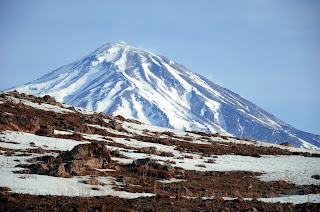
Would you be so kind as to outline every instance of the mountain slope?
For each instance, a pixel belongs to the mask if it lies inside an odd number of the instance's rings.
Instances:
[[[311,150],[291,147],[229,136],[199,132],[186,132],[144,124],[138,121],[91,111],[58,102],[50,96],[39,97],[13,92],[0,92],[0,200],[6,203],[1,205],[2,211],[20,211],[25,208],[29,210],[34,208],[49,212],[54,207],[64,211],[84,209],[91,211],[122,211],[128,209],[128,202],[137,210],[141,211],[152,206],[152,210],[171,211],[174,206],[175,212],[184,207],[191,211],[212,211],[226,209],[230,211],[247,211],[251,207],[262,208],[267,211],[277,211],[280,207],[285,211],[305,211],[309,209],[319,212],[320,202],[320,183],[319,179],[320,167],[320,148],[315,147]],[[269,205],[268,202],[281,202]],[[110,209],[110,205],[119,207]],[[307,203],[302,207],[297,204]]]
[[[149,124],[183,130],[192,130],[212,132],[228,133],[240,137],[244,137],[276,143],[289,142],[293,145],[307,148],[311,145],[320,146],[320,136],[302,132],[283,122],[262,109],[232,92],[187,69],[165,57],[156,55],[146,51],[132,47],[122,42],[106,44],[82,59],[60,68],[30,83],[13,89],[30,94],[39,95],[51,95],[59,101],[63,101],[69,104],[115,115],[121,115],[127,118],[136,119]]]

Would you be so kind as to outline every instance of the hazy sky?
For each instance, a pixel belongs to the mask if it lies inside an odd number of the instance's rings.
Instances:
[[[130,45],[143,48],[157,54],[165,56],[185,66],[192,71],[202,75],[251,101],[282,120],[301,130],[320,134],[320,0],[257,0],[189,1],[185,0],[167,1],[133,0],[121,1],[93,1],[70,0],[66,1],[20,0],[0,0],[0,68],[1,72],[0,83],[0,90],[24,84],[60,67],[84,56],[106,43],[123,40]]]

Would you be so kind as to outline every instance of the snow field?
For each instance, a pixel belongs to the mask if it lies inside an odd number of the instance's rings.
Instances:
[[[235,155],[220,155],[216,158],[208,157],[204,157],[198,154],[192,153],[182,153],[179,151],[175,150],[175,146],[169,146],[148,142],[144,142],[133,139],[129,141],[124,138],[111,138],[117,143],[136,148],[149,147],[156,147],[158,151],[171,152],[175,157],[169,157],[154,155],[150,155],[120,148],[120,152],[133,160],[149,157],[153,159],[164,161],[168,160],[174,163],[172,166],[179,167],[189,170],[206,171],[247,171],[260,172],[265,173],[259,178],[264,181],[276,181],[280,180],[299,185],[309,185],[311,184],[320,185],[320,181],[310,177],[320,173],[320,158],[316,157],[306,157],[299,155],[289,155],[291,156],[283,155],[276,156],[270,155],[265,155],[260,158],[247,156]],[[102,136],[92,135],[84,135],[85,138],[101,140],[108,142],[111,142],[103,139]],[[214,159],[216,163],[205,163],[209,159]],[[184,157],[186,156],[192,156],[192,159]],[[116,148],[114,147],[108,146],[108,148]],[[205,165],[205,167],[198,166],[200,165]]]
[[[19,157],[15,156],[7,157],[0,154],[0,187],[9,187],[13,192],[20,193],[36,195],[52,195],[75,196],[89,197],[92,196],[117,196],[121,198],[134,198],[150,196],[154,196],[154,194],[148,193],[133,193],[122,191],[116,191],[112,188],[118,183],[111,177],[98,177],[97,179],[101,182],[107,184],[103,186],[97,185],[91,185],[85,184],[81,182],[89,179],[88,177],[79,177],[65,178],[48,176],[44,175],[28,174],[16,174],[12,172],[14,171],[21,170],[21,168],[15,168],[16,164],[17,165],[21,163],[14,160],[26,160],[31,157]],[[93,190],[92,188],[95,188],[99,190]]]
[[[175,149],[175,146],[168,146],[160,144],[148,142],[144,142],[133,139],[118,138],[110,137],[117,143],[136,148],[149,147],[156,147],[158,151],[170,152],[175,156],[171,157],[141,153],[133,150],[107,145],[109,150],[119,149],[121,154],[131,159],[112,158],[120,163],[130,163],[134,160],[148,157],[157,160],[160,164],[169,163],[175,167],[180,167],[187,170],[208,171],[250,171],[263,173],[259,178],[263,181],[276,181],[281,180],[299,185],[319,185],[320,181],[310,177],[320,173],[320,158],[299,156],[263,156],[260,158],[236,155],[220,155],[216,157],[204,157],[198,154],[192,153],[183,153]],[[155,194],[147,193],[133,193],[122,191],[115,191],[114,186],[118,184],[112,177],[98,177],[99,181],[106,184],[105,186],[94,186],[85,184],[80,181],[88,180],[88,177],[61,178],[49,176],[28,174],[14,174],[13,171],[22,169],[14,167],[18,164],[30,158],[31,157],[11,156],[0,155],[0,186],[11,188],[13,192],[24,193],[28,193],[37,195],[42,194],[74,196],[90,196],[109,195],[118,196],[122,198],[135,198],[143,196],[152,196]],[[5,142],[0,142],[0,147],[25,150],[29,148],[35,148],[40,147],[49,150],[70,150],[75,146],[79,144],[89,142],[38,136],[30,133],[7,131],[0,132],[0,139]],[[204,144],[211,143],[207,140],[201,140],[202,136],[170,129],[126,122],[121,123],[129,133],[142,135],[143,130],[149,130],[152,136],[152,132],[171,132],[180,137],[193,136],[193,142]],[[269,202],[291,202],[296,203],[311,202],[320,203],[320,194],[310,194],[308,195],[296,195],[271,198],[261,198],[258,200]],[[82,134],[85,139],[90,139],[100,141],[111,142],[100,135]],[[242,144],[253,144],[250,142],[233,139],[226,140],[217,137],[211,139],[214,141],[244,143]],[[117,131],[97,125],[88,125],[90,126],[104,129],[110,132],[121,135],[129,135],[125,133]],[[61,131],[55,130],[55,134],[69,135],[74,132]],[[178,182],[177,178],[165,181],[158,181],[161,183],[171,183]],[[214,159],[215,163],[207,163],[208,159]],[[37,147],[31,147],[30,142],[34,143]],[[292,149],[303,151],[303,149],[290,148]],[[264,143],[258,142],[258,146]],[[99,189],[94,191],[92,188]],[[318,152],[314,150],[311,152]]]

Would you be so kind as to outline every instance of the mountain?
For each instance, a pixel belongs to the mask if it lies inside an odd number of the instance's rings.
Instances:
[[[315,146],[320,147],[320,136],[300,131],[278,119],[261,108],[246,100],[237,94],[214,83],[163,56],[159,56],[147,51],[130,46],[123,42],[114,42],[103,46],[81,59],[60,68],[36,80],[21,86],[10,89],[29,94],[44,96],[49,95],[69,104],[115,115],[121,115],[127,118],[136,119],[148,124],[182,130],[192,130],[210,132],[219,132],[223,134],[231,134],[238,137],[254,139],[276,143],[290,142],[294,146],[308,148]]]

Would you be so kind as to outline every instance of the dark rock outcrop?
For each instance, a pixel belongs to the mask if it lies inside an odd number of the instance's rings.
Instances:
[[[291,147],[292,146],[289,142],[285,142],[280,144],[280,145],[287,147]]]
[[[56,102],[55,98],[50,96],[51,95],[46,95],[42,98],[43,100],[43,101],[49,104],[56,105],[61,105],[61,102],[60,104]]]
[[[82,176],[94,172],[94,169],[98,169],[107,168],[111,161],[111,156],[108,150],[103,143],[89,143],[87,144],[81,144],[76,146],[70,151],[60,154],[58,157],[38,163],[33,164],[29,167],[32,174],[49,175],[59,177]]]

